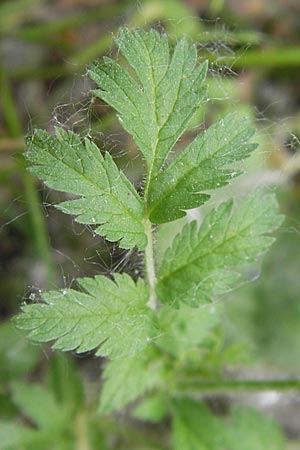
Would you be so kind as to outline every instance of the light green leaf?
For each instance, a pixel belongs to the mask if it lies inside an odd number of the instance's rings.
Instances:
[[[284,440],[282,434],[276,424],[257,411],[239,406],[234,407],[231,417],[222,419],[212,414],[204,404],[191,400],[184,399],[176,401],[174,405],[173,427],[173,431],[172,435],[173,439],[174,450],[284,450]]]
[[[43,304],[25,305],[21,314],[15,318],[16,326],[25,330],[30,330],[29,338],[41,342],[56,340],[53,348],[60,349],[65,351],[74,350],[78,353],[96,349],[96,355],[109,356],[113,358],[118,358],[132,356],[146,348],[152,328],[151,310],[146,306],[148,295],[148,290],[141,278],[136,283],[126,274],[115,274],[115,282],[101,275],[94,278],[85,278],[76,280],[85,292],[80,292],[69,288],[62,291],[50,291],[42,294]]]
[[[177,304],[181,302],[196,306],[213,298],[231,289],[233,283],[237,281],[240,269],[246,265],[255,262],[260,255],[264,253],[275,239],[265,234],[277,228],[282,222],[283,218],[278,213],[278,206],[274,195],[270,194],[264,195],[259,191],[255,191],[240,205],[236,212],[232,212],[233,204],[231,200],[221,204],[207,215],[199,230],[195,221],[187,224],[175,238],[172,245],[166,252],[158,274],[157,295],[163,303]]]
[[[230,425],[226,430],[224,437],[225,448],[229,450],[241,450],[241,441],[243,444],[242,450],[282,450],[285,448],[283,435],[277,424],[270,419],[266,418],[263,414],[256,410],[239,406],[235,406],[233,409],[230,422]]]
[[[197,360],[199,360],[199,348],[203,342],[212,335],[214,328],[220,323],[220,316],[217,309],[212,305],[206,305],[195,310],[183,304],[178,310],[166,305],[159,313],[159,317],[160,335],[156,341],[156,344],[165,351],[174,355],[177,359],[197,350]]]
[[[233,169],[230,165],[249,156],[258,145],[248,143],[254,132],[245,118],[238,119],[236,114],[230,114],[197,136],[193,142],[173,160],[165,170],[159,173],[152,183],[148,198],[148,208],[151,222],[162,223],[174,220],[184,216],[186,210],[199,206],[209,199],[210,195],[202,192],[211,189],[215,189],[225,185],[233,178],[241,174],[241,170]]]
[[[138,147],[144,156],[147,164],[147,172],[149,180],[157,175],[171,149],[185,130],[189,121],[198,108],[205,94],[205,90],[202,86],[206,75],[207,64],[197,65],[197,53],[195,45],[190,45],[185,38],[179,41],[171,56],[167,37],[152,29],[148,31],[140,30],[130,30],[123,28],[119,33],[116,42],[121,53],[126,59],[136,78],[136,81],[128,71],[109,58],[105,58],[102,64],[96,62],[88,69],[88,74],[101,88],[92,92],[119,112],[121,124],[133,137]]]
[[[164,393],[157,393],[147,398],[143,399],[141,403],[135,408],[133,413],[134,417],[140,420],[148,421],[153,422],[159,422],[165,418],[168,415],[170,406],[170,400],[169,396]]]
[[[33,446],[40,444],[41,440],[44,444],[44,448],[48,448],[49,442],[50,444],[50,439],[46,440],[40,435],[39,431],[28,428],[16,424],[11,422],[0,421],[0,450],[12,450],[24,448],[41,448]]]
[[[35,164],[28,170],[39,178],[43,180],[48,187],[80,196],[80,198],[61,203],[56,207],[66,213],[74,214],[79,223],[95,225],[101,225],[94,229],[96,233],[106,237],[110,241],[121,240],[120,247],[129,248],[136,246],[141,249],[145,247],[147,241],[142,223],[144,210],[142,202],[133,186],[125,176],[117,167],[108,153],[103,157],[96,145],[86,138],[83,144],[76,134],[56,127],[56,138],[43,130],[37,130],[27,140],[28,150],[26,154],[27,159]]]
[[[174,407],[174,413],[172,427],[172,437],[174,450],[223,450],[223,448],[227,448],[223,446],[223,430],[224,426],[221,420],[211,414],[206,406],[202,403],[185,399],[176,401]]]
[[[56,402],[54,395],[48,390],[41,386],[22,383],[13,383],[12,388],[13,401],[24,415],[40,428],[45,429],[51,429],[54,431],[58,431],[66,426],[70,418],[67,411],[62,408],[62,405]]]
[[[73,358],[68,357],[68,355],[57,352],[51,358],[48,376],[49,389],[54,395],[57,402],[64,405],[70,411],[77,412],[84,404],[83,380],[81,378],[80,373]]]
[[[0,383],[5,383],[29,373],[33,369],[34,365],[38,362],[40,354],[40,349],[38,346],[30,344],[25,338],[23,333],[16,329],[11,322],[3,322],[0,326],[0,358],[1,362],[0,369]]]
[[[105,413],[121,409],[129,403],[135,400],[148,391],[158,386],[165,381],[163,362],[152,348],[148,348],[144,353],[135,357],[112,361],[108,362],[105,368],[104,373],[105,384],[101,393],[100,408],[100,412]]]

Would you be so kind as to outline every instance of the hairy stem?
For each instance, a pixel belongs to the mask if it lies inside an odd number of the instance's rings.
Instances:
[[[152,225],[149,219],[145,219],[144,225],[145,233],[147,237],[147,245],[145,251],[145,276],[148,283],[150,292],[149,299],[147,304],[151,309],[155,310],[158,308],[159,304],[155,291],[156,278],[155,269],[155,262],[154,255],[153,238]]]

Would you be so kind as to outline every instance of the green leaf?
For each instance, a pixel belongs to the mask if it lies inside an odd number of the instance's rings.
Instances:
[[[248,143],[254,132],[245,118],[238,119],[236,114],[228,114],[226,117],[198,135],[192,143],[174,159],[164,171],[160,172],[153,181],[149,191],[148,206],[151,222],[162,223],[174,220],[184,216],[187,209],[198,207],[210,198],[208,194],[202,192],[211,189],[215,189],[225,185],[233,178],[241,174],[240,170],[233,170],[230,165],[249,156],[258,145]]]
[[[84,405],[84,400],[83,383],[79,371],[78,371],[74,360],[68,357],[68,355],[60,353],[55,353],[51,358],[48,376],[49,382],[49,386],[55,397],[57,402],[67,407],[71,411],[76,412]]]
[[[56,207],[66,213],[75,215],[78,222],[83,224],[100,225],[95,229],[96,233],[106,237],[110,241],[120,241],[120,248],[131,248],[135,246],[141,249],[145,247],[147,240],[144,233],[143,222],[144,208],[141,200],[133,186],[121,171],[117,167],[108,152],[103,157],[96,145],[86,138],[83,144],[75,133],[56,128],[56,138],[42,130],[37,130],[27,140],[28,151],[26,153],[26,158],[34,164],[29,171],[43,180],[48,187],[79,196],[80,198],[61,203]]]
[[[105,368],[104,373],[105,384],[101,393],[100,406],[100,412],[107,413],[121,409],[147,392],[165,381],[163,363],[162,359],[157,356],[153,349],[150,348],[142,354],[135,357],[112,361],[108,362]]]
[[[88,69],[88,74],[101,88],[92,92],[118,111],[121,124],[133,137],[135,142],[145,158],[147,166],[148,182],[157,175],[171,149],[185,130],[190,120],[198,108],[205,94],[205,90],[202,86],[206,75],[207,64],[197,65],[197,53],[195,45],[190,45],[185,38],[179,41],[171,55],[167,37],[152,29],[148,31],[140,30],[130,30],[123,28],[119,33],[116,42],[121,53],[127,61],[130,67],[130,72],[124,69],[113,60],[105,58],[102,64],[96,62]],[[133,69],[136,80],[131,75]]]
[[[182,400],[177,400],[174,405],[173,428],[172,438],[173,437],[174,450],[272,450],[284,450],[284,440],[282,434],[276,424],[257,411],[239,406],[234,407],[231,417],[227,420],[222,419],[213,415],[204,404],[191,400],[184,399]]]
[[[192,352],[196,349],[197,360],[199,360],[199,349],[204,341],[212,334],[214,329],[220,323],[220,316],[216,308],[211,305],[206,305],[195,310],[183,304],[179,309],[175,309],[168,306],[163,307],[159,313],[160,336],[156,339],[156,344],[165,351],[173,355],[178,359],[183,356]]]
[[[24,426],[17,425],[11,422],[0,421],[0,450],[12,450],[24,448],[41,448],[39,447],[33,447],[37,444],[40,444],[41,440],[42,440],[44,444],[44,448],[48,448],[49,440],[41,439],[38,431],[24,427]]]
[[[153,422],[159,422],[165,418],[169,414],[170,402],[169,396],[163,393],[159,393],[151,396],[142,400],[142,402],[135,408],[133,413],[134,417],[140,420],[148,421]]]
[[[278,213],[278,206],[274,195],[270,194],[264,195],[259,191],[255,191],[240,205],[236,212],[232,213],[233,205],[232,200],[227,201],[211,211],[204,220],[198,232],[196,221],[187,224],[175,238],[172,245],[165,253],[158,275],[157,294],[161,302],[175,305],[179,302],[184,302],[193,306],[212,300],[215,296],[227,292],[238,279],[240,270],[247,264],[255,262],[259,256],[267,250],[274,240],[274,238],[265,234],[277,228],[282,222],[283,218]]]
[[[229,450],[241,450],[241,442],[243,442],[243,450],[282,450],[285,448],[283,435],[277,424],[270,419],[266,418],[263,414],[256,410],[239,406],[234,406],[231,417],[230,426],[227,428],[224,436],[225,448]]]
[[[221,420],[211,414],[208,409],[204,404],[191,400],[184,399],[175,402],[174,413],[172,427],[172,435],[174,450],[223,450],[224,447],[228,450],[223,444],[223,428],[224,426]]]
[[[92,278],[77,279],[79,284],[86,292],[80,292],[69,288],[62,291],[52,291],[42,294],[43,304],[25,305],[22,313],[14,319],[18,328],[32,331],[28,336],[35,341],[43,342],[56,340],[53,348],[64,350],[75,350],[80,353],[96,349],[96,355],[109,356],[113,358],[117,358],[132,356],[140,352],[147,346],[148,338],[152,328],[151,311],[146,305],[148,296],[148,290],[141,278],[136,283],[126,274],[115,274],[115,282],[103,276]]]
[[[65,427],[70,418],[66,411],[56,400],[53,394],[48,390],[41,386],[22,383],[13,383],[12,390],[13,400],[23,414],[41,429],[50,429],[57,432]]]
[[[0,325],[0,358],[1,362],[0,369],[0,383],[5,383],[29,373],[33,369],[39,358],[40,354],[40,350],[38,346],[34,346],[24,339],[24,334],[17,330],[15,328],[10,322],[5,322]]]

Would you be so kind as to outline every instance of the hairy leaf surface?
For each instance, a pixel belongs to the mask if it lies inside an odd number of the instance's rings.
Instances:
[[[88,69],[88,75],[101,87],[93,93],[117,110],[120,115],[120,121],[122,125],[133,137],[138,147],[144,156],[147,164],[147,172],[150,179],[157,175],[171,149],[185,130],[189,121],[199,106],[204,97],[205,91],[203,84],[207,69],[207,64],[197,65],[197,53],[195,45],[190,45],[186,39],[180,39],[171,55],[167,35],[161,35],[153,29],[149,31],[139,30],[130,30],[123,28],[119,33],[116,42],[121,53],[129,64],[131,71],[127,71],[114,61],[109,58],[105,58],[103,63],[95,63]],[[134,77],[130,74],[133,69]]]
[[[241,174],[240,170],[234,170],[230,165],[249,156],[258,145],[248,143],[254,132],[245,118],[239,119],[234,113],[227,116],[198,135],[192,143],[173,160],[165,170],[159,173],[152,183],[148,198],[148,206],[151,222],[162,223],[174,220],[184,216],[187,209],[198,207],[211,197],[202,191],[218,188],[225,185],[233,178]]]
[[[75,133],[56,128],[56,138],[42,130],[37,130],[27,140],[28,150],[25,156],[34,164],[29,170],[35,175],[44,181],[47,186],[51,188],[80,196],[80,198],[61,203],[56,207],[64,212],[77,216],[76,220],[82,224],[100,225],[94,231],[110,241],[122,240],[119,245],[123,248],[130,248],[136,246],[143,249],[147,242],[142,223],[144,211],[142,202],[133,186],[126,177],[117,167],[108,153],[103,157],[96,145],[87,138],[83,144]]]
[[[152,328],[151,311],[146,306],[148,291],[144,283],[140,278],[136,284],[127,274],[115,274],[115,282],[103,276],[78,279],[78,283],[85,292],[80,292],[69,288],[62,291],[50,291],[42,294],[43,304],[24,305],[22,314],[15,318],[16,324],[19,328],[31,331],[29,337],[35,341],[44,342],[55,340],[54,348],[66,351],[73,350],[80,353],[96,349],[96,354],[113,358],[118,358],[132,356],[141,351],[147,346],[148,338]]]
[[[211,211],[204,220],[198,232],[196,220],[187,224],[175,238],[172,245],[166,252],[158,274],[157,293],[162,303],[170,303],[175,305],[179,302],[184,302],[194,306],[210,300],[215,296],[230,290],[237,281],[240,268],[249,263],[256,261],[259,256],[266,251],[275,238],[265,235],[275,229],[282,223],[282,217],[278,213],[278,206],[274,195],[270,194],[264,195],[259,191],[254,191],[239,207],[233,214],[233,200],[225,202]]]

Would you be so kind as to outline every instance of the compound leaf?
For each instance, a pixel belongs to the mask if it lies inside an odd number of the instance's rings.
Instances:
[[[238,270],[246,264],[256,261],[259,256],[266,251],[275,238],[265,235],[277,228],[282,222],[282,216],[278,214],[278,207],[274,194],[262,195],[261,191],[254,191],[239,207],[237,211],[233,213],[233,202],[229,200],[213,210],[207,215],[198,231],[196,221],[187,224],[175,238],[172,245],[166,252],[161,265],[158,276],[157,293],[162,302],[176,305],[179,301],[195,306],[210,300],[215,296],[230,290],[239,277]]]
[[[187,209],[198,207],[210,198],[208,194],[202,192],[210,189],[214,189],[225,185],[233,178],[241,174],[240,170],[233,170],[230,165],[249,156],[258,145],[248,142],[254,132],[245,118],[239,119],[234,113],[227,116],[198,135],[193,142],[174,159],[165,170],[159,173],[152,183],[148,196],[148,208],[151,222],[162,223],[174,220],[184,216]]]
[[[28,149],[26,156],[33,164],[29,171],[43,180],[48,187],[80,196],[80,198],[61,203],[56,207],[66,213],[77,215],[76,221],[84,224],[99,225],[95,230],[96,233],[106,237],[110,241],[121,240],[120,247],[125,248],[139,247],[144,248],[147,242],[142,223],[144,211],[142,202],[133,186],[121,171],[117,167],[108,152],[103,157],[96,145],[86,138],[84,144],[76,134],[56,127],[56,138],[43,130],[37,130],[27,140]]]
[[[160,35],[157,31],[131,30],[124,28],[120,30],[116,42],[120,51],[134,72],[135,78],[126,70],[109,58],[105,58],[103,63],[96,62],[88,69],[88,74],[97,84],[101,88],[92,92],[118,111],[121,124],[133,137],[136,143],[146,160],[149,183],[158,173],[171,149],[185,130],[190,120],[204,98],[205,90],[202,85],[206,76],[207,64],[197,65],[197,53],[195,45],[190,45],[185,38],[179,41],[171,55],[167,35]]]
[[[64,350],[75,350],[80,353],[96,349],[96,355],[109,356],[113,358],[132,356],[141,351],[147,346],[148,338],[152,328],[151,312],[147,306],[148,291],[143,281],[139,279],[136,284],[127,274],[116,274],[114,281],[102,276],[78,279],[78,283],[85,292],[81,292],[71,289],[66,289],[62,291],[50,291],[42,294],[43,304],[23,305],[23,313],[15,318],[17,327],[30,331],[29,337],[33,340],[40,342],[44,342],[56,340],[53,348]]]

